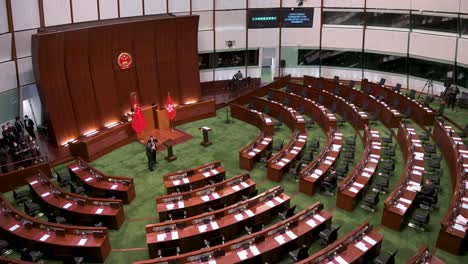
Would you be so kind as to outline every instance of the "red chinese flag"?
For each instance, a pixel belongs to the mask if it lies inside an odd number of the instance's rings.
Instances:
[[[146,127],[146,121],[143,115],[142,110],[136,98],[134,98],[134,112],[132,122],[132,127],[135,131],[138,134],[142,133]]]
[[[176,110],[172,99],[170,95],[168,95],[166,107],[167,114],[170,120],[173,120],[175,118],[176,114]]]

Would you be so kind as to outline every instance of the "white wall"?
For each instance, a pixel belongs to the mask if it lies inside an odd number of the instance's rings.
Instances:
[[[12,59],[11,53],[12,49],[11,50],[12,38],[12,34],[10,33],[6,34],[4,34],[0,35],[0,63],[3,62],[8,61]],[[0,85],[1,87],[1,82]]]
[[[329,67],[322,67],[321,72],[321,76],[332,79],[335,76],[339,76],[341,80],[342,79],[347,80],[361,80],[362,78],[362,70],[350,69],[339,68]]]
[[[109,19],[116,18],[119,16],[118,11],[118,0],[99,0],[100,19]]]
[[[166,0],[144,0],[145,15],[158,14],[166,13],[167,11]]]
[[[303,6],[306,7],[320,7],[321,5],[321,0],[305,0]],[[298,0],[283,0],[283,7],[297,7]]]
[[[199,31],[209,30],[213,30],[213,12],[211,11],[200,11],[198,12],[193,12],[193,15],[199,15]]]
[[[70,1],[56,0],[43,0],[44,14],[44,21],[46,26],[51,26],[65,24],[70,24],[72,21],[71,16]],[[28,1],[29,3],[34,1]]]
[[[25,57],[27,58],[18,59],[18,71],[20,86],[31,84],[35,82],[35,78],[33,73],[32,62],[32,57]]]
[[[410,42],[409,53],[412,55],[448,61],[455,61],[456,42],[456,38],[454,37],[441,36],[429,34],[417,33],[411,33],[410,38]]]
[[[248,7],[251,8],[262,8],[275,7],[279,7],[280,5],[280,0],[248,0]]]
[[[143,4],[141,0],[119,0],[120,2],[120,17],[126,17],[141,16],[143,13],[143,8],[142,4]]]
[[[231,0],[215,0],[215,9],[218,10],[240,9],[245,9],[246,7],[246,0],[239,0],[235,1]]]
[[[98,5],[96,0],[72,0],[73,16],[73,20],[75,23],[78,22],[90,21],[94,20],[98,20]]]
[[[465,0],[411,0],[411,8],[414,10],[436,11],[447,12],[459,12],[460,2],[467,1]]]
[[[347,49],[362,50],[363,30],[364,29],[358,28],[357,29],[353,28],[327,27],[326,27],[322,31],[322,47],[329,49]]]
[[[392,9],[410,9],[411,7],[411,0],[367,0],[367,8],[373,8]]]
[[[10,61],[8,62],[0,63],[0,85],[0,93],[6,91],[16,88],[17,86],[16,74],[15,63],[14,61]]]
[[[458,49],[457,58],[457,62],[462,63],[466,65],[468,65],[468,39],[460,39],[462,38],[458,39]]]
[[[168,9],[170,13],[185,12],[189,12],[190,10],[190,0],[180,0],[176,1],[169,1]]]
[[[192,0],[192,11],[200,11],[209,10],[213,10],[213,1],[201,0]]]
[[[268,28],[266,29],[249,29],[248,32],[248,46],[249,48],[254,47],[279,47],[279,29],[277,28]]]
[[[6,0],[0,0],[0,34],[6,32],[8,32],[9,28],[7,16],[6,5]]]
[[[200,31],[202,32],[198,32],[198,51],[201,52],[207,51],[212,52],[214,49],[214,44],[213,46],[214,40],[214,35],[213,31]]]
[[[408,49],[408,32],[402,31],[391,31],[381,30],[367,29],[365,37],[365,50],[370,51],[377,51],[403,54],[406,56]],[[390,41],[384,41],[386,40],[392,40]]]
[[[324,6],[327,7],[348,7],[363,8],[364,6],[365,0],[324,0]]]
[[[36,28],[38,28],[40,25],[39,8],[38,1],[24,0],[15,0],[11,2],[12,7],[13,25],[15,31]]]

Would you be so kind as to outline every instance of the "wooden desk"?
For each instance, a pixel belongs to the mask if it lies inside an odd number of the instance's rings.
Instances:
[[[32,190],[38,197],[40,201],[56,214],[64,217],[70,222],[81,225],[93,225],[100,222],[105,226],[112,229],[119,229],[125,219],[124,212],[121,200],[109,199],[95,199],[71,193],[65,191],[41,174],[38,174],[27,179],[28,184]]]
[[[233,239],[243,232],[245,226],[260,222],[267,224],[275,217],[277,213],[289,208],[290,197],[284,193],[282,188],[278,186],[248,200],[240,202],[225,208],[215,211],[206,213],[185,219],[176,220],[169,223],[165,222],[146,226],[146,235],[149,254],[151,258],[157,257],[157,250],[173,246],[179,246],[182,253],[198,250],[205,246],[204,239],[212,238],[222,234],[226,242]]]
[[[312,88],[323,89],[347,99],[350,102],[355,104],[360,107],[364,111],[371,112],[375,114],[384,125],[388,128],[397,128],[402,119],[402,114],[397,110],[392,108],[384,101],[377,100],[375,96],[371,94],[367,94],[362,91],[356,90],[355,88],[351,88],[340,83],[336,83],[333,81],[328,79],[306,76],[305,80],[315,79],[313,82]]]
[[[453,254],[458,255],[465,253],[468,247],[467,238],[467,230],[468,226],[456,221],[457,217],[461,216],[468,219],[468,186],[467,182],[468,178],[468,149],[456,132],[454,132],[452,127],[444,125],[437,120],[434,124],[433,138],[440,148],[448,165],[453,185],[452,199],[442,220],[437,242],[437,247]]]
[[[181,171],[178,173],[173,173],[164,175],[164,183],[168,194],[175,193],[177,188],[183,185],[189,184],[192,188],[192,189],[196,189],[204,187],[209,183],[209,181],[219,177],[225,180],[225,169],[222,167],[220,161],[208,165],[202,166],[195,170],[185,171]],[[188,172],[194,172],[192,173]]]
[[[136,139],[136,135],[134,131],[131,127],[131,122],[126,122],[111,128],[104,128],[100,130],[97,134],[89,136],[83,136],[77,139],[77,142],[69,144],[70,153],[74,156],[78,156],[89,162],[90,162],[114,150],[131,142]]]
[[[255,126],[259,128],[266,135],[271,137],[274,133],[274,127],[271,118],[267,115],[261,112],[252,109],[250,110],[244,106],[236,104],[231,104],[231,118],[235,118]]]
[[[293,83],[289,83],[288,86],[291,91],[296,94],[300,94],[304,97],[315,100],[320,104],[326,107],[330,110],[335,109],[337,113],[338,113],[357,130],[361,130],[364,129],[364,125],[368,123],[369,118],[366,113],[362,111],[352,103],[350,103],[345,99],[339,96],[333,94],[325,90],[321,90],[310,87],[305,86]]]
[[[371,230],[369,223],[365,222],[330,245],[304,260],[296,263],[303,264],[313,264],[358,263],[371,263],[372,260],[379,255],[383,236],[376,232]]]
[[[26,246],[33,250],[40,250],[45,256],[55,258],[75,256],[83,256],[87,262],[103,262],[110,252],[111,248],[110,242],[108,237],[107,228],[101,227],[85,227],[56,224],[39,220],[29,216],[15,209],[7,200],[4,196],[0,194],[1,209],[0,220],[0,234],[2,238],[7,240],[13,245],[19,248]],[[0,264],[4,261],[0,259]]]
[[[224,244],[187,253],[171,257],[153,259],[134,262],[135,264],[154,263],[166,263],[169,261],[178,261],[178,263],[198,263],[202,262],[202,258],[207,258],[218,263],[238,263],[242,261],[250,261],[253,263],[263,263],[267,262],[271,263],[279,261],[281,254],[285,253],[303,244],[309,244],[316,240],[319,232],[331,224],[331,214],[322,209],[323,207],[318,201],[308,208],[283,221],[277,223],[267,228],[253,234],[244,236]],[[223,250],[226,254],[217,258],[212,257],[214,251]],[[258,237],[264,237],[263,241],[254,240]],[[244,244],[249,245],[246,249],[242,248]]]
[[[275,90],[271,89],[269,91],[276,102],[277,101],[282,102],[286,99],[291,107],[297,110],[300,109],[299,112],[306,115],[313,117],[313,121],[317,122],[321,127],[323,131],[327,132],[331,129],[336,127],[337,120],[334,114],[329,111],[324,107],[316,102],[308,98],[303,97],[297,94],[290,92],[286,92],[279,90]]]
[[[390,195],[386,199],[384,203],[384,209],[381,223],[385,226],[400,232],[407,217],[408,217],[415,206],[414,201],[416,197],[416,192],[411,189],[411,186],[419,186],[422,184],[424,171],[424,150],[417,134],[414,129],[401,124],[398,131],[397,138],[398,143],[401,147],[406,164],[402,174],[398,183]]]
[[[344,135],[340,132],[335,132],[335,129],[328,132],[327,141],[324,147],[321,151],[316,157],[314,161],[310,163],[300,172],[300,176],[299,191],[306,194],[313,196],[320,185],[321,180],[328,172],[330,168],[335,162],[339,157],[343,139],[342,136]]]
[[[254,166],[254,162],[259,161],[261,157],[267,150],[271,150],[271,148],[273,141],[273,137],[267,136],[262,132],[250,143],[239,151],[239,166],[240,168],[248,171],[252,170]]]
[[[281,182],[284,172],[288,171],[290,167],[294,164],[296,160],[302,156],[303,149],[306,147],[307,137],[305,133],[300,133],[297,129],[293,134],[293,136],[286,146],[285,146],[278,152],[272,157],[268,160],[267,167],[267,175],[268,179],[277,182]]]
[[[222,182],[192,191],[158,197],[156,201],[157,203],[157,213],[158,211],[160,221],[165,221],[169,219],[168,214],[175,211],[186,211],[187,217],[197,215],[206,212],[210,207],[220,203],[224,203],[227,205],[231,205],[241,200],[243,195],[247,195],[256,188],[254,181],[250,179],[250,174],[243,174],[238,176],[233,177]]]
[[[425,245],[419,249],[418,250],[415,255],[409,258],[406,262],[406,264],[423,264],[421,263],[428,264],[444,264],[446,263],[435,256],[433,256],[429,250],[427,245]]]
[[[425,107],[421,104],[415,100],[407,97],[384,86],[381,86],[375,83],[369,82],[368,80],[364,79],[361,84],[361,89],[364,93],[372,95],[375,97],[383,97],[385,102],[391,105],[396,105],[396,109],[402,113],[409,109],[409,114],[412,120],[413,120],[421,126],[429,126],[433,125],[435,118],[435,111],[428,107]]]
[[[114,197],[123,201],[124,203],[129,204],[136,196],[133,178],[118,176],[109,176],[95,168],[80,158],[75,162],[69,165],[68,164],[69,173],[76,181],[81,182],[85,189],[94,197],[104,197],[102,198]]]
[[[365,192],[369,187],[372,182],[372,177],[377,169],[380,158],[381,150],[380,136],[378,130],[373,130],[367,125],[365,125],[364,135],[365,147],[359,162],[343,181],[339,184],[336,205],[340,208],[351,212],[359,202]]]
[[[301,114],[292,108],[279,102],[272,100],[268,100],[264,98],[256,97],[252,97],[251,100],[252,108],[256,110],[267,114],[272,116],[276,118],[281,122],[285,124],[293,131],[298,129],[301,133],[305,133],[305,121]]]
[[[0,264],[32,264],[35,262],[23,261],[19,259],[16,259],[4,257],[0,256]]]

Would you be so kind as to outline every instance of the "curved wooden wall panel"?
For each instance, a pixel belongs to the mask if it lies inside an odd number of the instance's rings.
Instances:
[[[197,50],[198,16],[165,16],[151,16],[75,24],[42,29],[39,33],[33,36],[33,53],[34,69],[43,105],[47,112],[46,116],[49,126],[52,142],[59,146],[93,129],[100,129],[107,123],[119,120],[130,108],[130,92],[136,92],[142,105],[158,104],[163,107],[169,92],[176,104],[199,101],[201,94]],[[131,69],[121,70],[116,60],[121,52],[129,52],[134,59]]]

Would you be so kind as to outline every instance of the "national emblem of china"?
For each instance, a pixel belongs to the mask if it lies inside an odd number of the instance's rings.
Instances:
[[[130,54],[126,52],[123,52],[119,54],[118,59],[118,64],[121,70],[129,69],[131,67],[133,60],[131,54]]]

